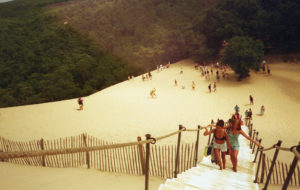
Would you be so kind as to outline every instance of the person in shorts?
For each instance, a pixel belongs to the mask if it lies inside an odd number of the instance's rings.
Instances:
[[[229,138],[227,133],[224,129],[224,121],[222,120],[218,120],[218,121],[216,124],[216,128],[209,131],[205,127],[204,137],[213,133],[214,134],[213,143],[213,148],[215,155],[217,159],[218,164],[220,168],[220,170],[225,169],[226,164],[226,160],[225,157],[228,149],[227,146],[229,147],[231,146],[230,143]],[[229,149],[229,154],[231,153]],[[221,163],[221,159],[222,157],[222,161]]]

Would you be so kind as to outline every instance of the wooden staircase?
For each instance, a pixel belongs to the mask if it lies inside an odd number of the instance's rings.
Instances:
[[[226,170],[219,170],[219,166],[211,163],[210,157],[204,157],[202,161],[197,166],[190,169],[178,175],[178,177],[171,179],[167,179],[164,184],[160,185],[159,190],[258,190],[258,184],[254,183],[255,173],[255,166],[256,164],[252,162],[254,157],[249,146],[249,141],[241,135],[239,140],[240,144],[240,149],[238,157],[238,172],[233,172],[230,157],[226,156]],[[241,127],[245,133],[248,134],[248,128],[245,126]]]

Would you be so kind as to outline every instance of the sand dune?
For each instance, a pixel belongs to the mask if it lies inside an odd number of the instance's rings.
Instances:
[[[245,110],[249,108],[253,109],[253,119],[254,127],[260,132],[259,136],[263,138],[262,145],[268,147],[276,143],[279,139],[283,140],[282,146],[289,147],[298,143],[300,139],[299,117],[300,109],[300,65],[279,63],[270,65],[272,75],[268,77],[264,74],[251,72],[251,77],[240,82],[236,82],[236,76],[230,71],[230,79],[217,83],[217,93],[208,93],[207,87],[209,82],[202,77],[199,71],[194,69],[194,62],[190,60],[185,60],[172,64],[170,68],[159,72],[152,71],[153,79],[148,81],[142,81],[141,77],[137,77],[133,80],[120,83],[84,98],[84,111],[77,111],[78,106],[76,99],[57,102],[0,109],[0,135],[13,140],[22,141],[44,138],[50,139],[80,134],[85,132],[101,139],[118,142],[135,141],[137,136],[143,136],[148,133],[155,137],[169,133],[178,129],[178,125],[182,124],[188,128],[195,128],[199,125],[208,125],[212,119],[216,120],[219,118],[227,120],[234,111],[234,105],[239,105],[243,115]],[[282,161],[291,162],[292,154],[281,152],[278,157]],[[190,142],[195,140],[195,134],[185,133],[182,138],[183,142]],[[157,98],[152,99],[149,93],[152,88],[157,88]],[[160,144],[175,143],[176,137],[159,142]],[[266,111],[264,116],[258,116],[261,105],[265,105]],[[207,138],[200,136],[200,143],[204,148]],[[250,93],[254,98],[254,105],[249,106],[249,97]],[[192,90],[192,81],[196,82],[196,90]],[[213,83],[216,79],[214,74],[210,82]],[[175,78],[178,82],[178,86],[173,85]],[[183,90],[179,88],[183,84],[187,87]],[[179,74],[181,68],[183,68],[183,74]],[[269,152],[270,157],[274,152]]]

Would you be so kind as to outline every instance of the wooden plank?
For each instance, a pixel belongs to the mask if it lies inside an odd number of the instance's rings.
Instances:
[[[133,165],[134,173],[136,175],[138,175],[138,173],[136,165],[137,162],[135,158],[135,153],[134,146],[131,146],[130,149],[131,149],[131,153]],[[150,168],[149,169],[150,171]]]
[[[277,163],[278,172],[279,180],[279,184],[283,184],[282,176],[282,172],[280,172],[280,164],[278,160],[277,159],[276,165]]]
[[[155,156],[156,154],[154,146],[156,145],[152,146],[151,145],[151,150],[152,154],[150,154],[150,155],[152,162],[151,161],[152,165],[152,171],[153,169],[152,174],[154,176],[158,176],[158,174],[157,169]]]
[[[181,170],[178,172],[181,173],[184,171],[184,159],[185,155],[183,154],[184,152],[184,146],[182,143],[181,147],[181,151],[180,152],[181,158],[179,162],[180,163],[179,166],[181,166]]]
[[[126,149],[128,161],[130,168],[130,174],[133,174],[132,160],[130,154],[130,149],[129,148],[131,147],[126,147]]]
[[[165,169],[164,154],[164,146],[162,145],[160,146],[161,152],[160,156],[161,160],[161,164],[162,168],[161,167],[162,171],[162,176],[164,179],[165,173]]]
[[[285,165],[286,173],[288,176],[288,168],[286,162]],[[290,184],[288,185],[292,185],[293,183],[293,181],[291,177]]]
[[[284,182],[286,178],[285,176],[285,172],[284,165],[285,164],[281,163],[281,166]]]
[[[157,146],[158,152],[158,157],[159,169],[160,173],[159,171],[160,175],[160,177],[163,177],[162,163],[161,158],[162,157],[161,152],[161,146]]]
[[[167,146],[168,150],[168,177],[166,177],[170,179],[172,177],[171,164],[171,154],[170,156],[171,152],[170,149],[170,145]]]
[[[276,184],[279,184],[279,180],[277,166],[276,161],[274,166],[275,168],[276,180]]]
[[[298,165],[297,164],[298,177],[298,184],[300,187],[300,169]],[[296,171],[296,167],[295,170]],[[299,161],[298,160],[298,162],[299,162]],[[295,173],[296,173],[297,172],[295,172]]]

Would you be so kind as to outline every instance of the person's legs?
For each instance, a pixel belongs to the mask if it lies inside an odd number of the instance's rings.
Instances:
[[[214,150],[216,158],[217,158],[217,161],[220,168],[221,171],[222,169],[222,164],[221,160],[220,156],[221,158],[220,153],[220,149],[216,149],[216,147]]]
[[[225,169],[226,163],[226,152],[223,152],[221,153],[222,157],[223,169]]]
[[[233,150],[233,160],[234,160],[233,164],[233,168],[234,172],[237,172],[237,165],[238,161],[237,158],[238,154],[238,150]]]

